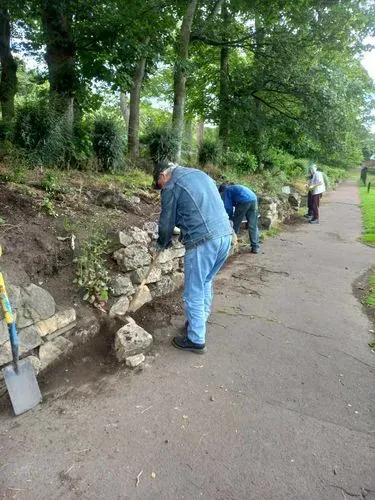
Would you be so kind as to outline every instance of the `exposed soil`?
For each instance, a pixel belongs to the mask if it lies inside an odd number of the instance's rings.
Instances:
[[[372,274],[372,269],[370,268],[367,272],[362,275],[356,280],[354,282],[352,286],[353,293],[356,297],[361,303],[365,312],[370,319],[373,323],[375,328],[375,308],[368,306],[365,302],[365,296],[369,293],[370,289],[369,279]]]
[[[117,232],[135,225],[141,225],[147,220],[155,220],[158,216],[158,199],[154,192],[141,191],[140,196],[141,202],[135,206],[139,214],[106,208],[96,205],[96,195],[100,190],[97,185],[91,186],[89,178],[83,188],[83,178],[79,187],[69,185],[69,193],[56,195],[53,199],[54,208],[58,215],[54,217],[46,214],[42,206],[43,200],[46,195],[35,179],[28,185],[5,183],[0,184],[0,216],[3,222],[0,226],[0,241],[4,254],[2,262],[5,276],[9,282],[18,285],[31,281],[42,286],[52,293],[58,305],[64,306],[79,305],[81,294],[79,289],[73,283],[75,272],[74,259],[81,244],[94,233],[99,232],[112,239],[115,248],[115,236]],[[72,248],[72,235],[74,235],[75,249]],[[107,184],[103,189],[109,189]]]

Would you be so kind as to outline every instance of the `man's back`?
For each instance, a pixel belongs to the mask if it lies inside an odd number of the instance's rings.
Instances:
[[[176,206],[176,225],[181,228],[181,232],[183,241],[187,246],[196,244],[203,240],[230,234],[231,230],[228,217],[215,183],[208,175],[199,170],[186,167],[177,167],[173,172],[171,179],[165,186],[162,193],[162,198],[169,198],[172,194],[172,190]]]

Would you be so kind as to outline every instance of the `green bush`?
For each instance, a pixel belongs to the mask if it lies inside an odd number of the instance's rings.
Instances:
[[[205,165],[210,164],[216,165],[219,161],[221,153],[221,145],[219,141],[211,140],[206,139],[200,144],[198,152],[198,161],[201,166]]]
[[[101,307],[108,299],[108,285],[110,278],[106,266],[106,257],[110,242],[100,234],[94,234],[92,239],[84,244],[81,250],[79,257],[76,259],[77,267],[75,283],[82,287],[84,294],[83,300],[86,300],[92,304]]]
[[[124,139],[121,133],[120,128],[113,119],[105,117],[95,119],[92,140],[93,148],[99,163],[100,168],[104,171],[109,172],[115,172],[124,166]]]
[[[221,163],[225,166],[228,166],[241,173],[252,173],[256,172],[257,168],[257,161],[255,156],[251,153],[247,152],[242,152],[228,151],[222,155]]]
[[[154,163],[162,163],[166,162],[171,161],[175,158],[178,148],[178,139],[176,135],[170,128],[166,127],[161,127],[153,130],[143,139],[144,143],[148,145],[150,156]]]
[[[14,144],[25,151],[28,157],[28,162],[30,166],[38,165],[51,166],[62,166],[69,163],[73,148],[71,131],[70,130],[70,123],[55,111],[54,106],[46,100],[27,102],[18,108],[16,115],[13,138]]]

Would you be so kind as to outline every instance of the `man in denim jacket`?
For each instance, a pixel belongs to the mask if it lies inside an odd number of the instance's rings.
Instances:
[[[226,212],[214,181],[205,173],[196,169],[178,166],[170,166],[160,172],[157,183],[158,187],[162,189],[161,196],[161,212],[159,222],[159,237],[157,243],[160,249],[166,249],[171,245],[173,230],[176,225],[181,231],[181,240],[185,246],[184,268],[185,276],[184,296],[185,310],[187,318],[186,327],[186,336],[176,336],[173,340],[173,345],[178,348],[204,354],[205,347],[206,322],[210,314],[212,299],[212,281],[224,263],[230,251],[232,231]]]

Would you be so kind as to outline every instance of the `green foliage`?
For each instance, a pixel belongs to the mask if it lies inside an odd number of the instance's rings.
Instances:
[[[151,131],[147,137],[145,137],[144,141],[148,146],[151,159],[156,163],[171,161],[175,156],[178,146],[178,140],[176,135],[170,128],[166,127],[160,127],[162,128],[157,128]]]
[[[43,179],[42,178],[41,186],[48,194],[53,195],[59,190],[58,187],[58,175],[56,171],[51,170],[46,173]]]
[[[256,172],[258,167],[256,158],[254,154],[247,152],[235,151],[231,151],[229,150],[222,155],[221,163],[225,166],[232,168],[236,171],[240,173],[247,173]]]
[[[59,215],[58,214],[55,209],[53,201],[49,195],[47,195],[43,198],[41,206],[44,212],[49,216],[53,217],[57,217]]]
[[[31,166],[43,165],[46,166],[64,166],[69,162],[73,152],[72,134],[71,133],[69,119],[59,114],[56,110],[53,104],[46,100],[26,102],[17,109],[14,131],[14,143],[27,153],[28,163]]]
[[[363,233],[362,240],[368,244],[375,245],[375,175],[367,175],[367,183],[371,182],[372,187],[368,193],[366,186],[360,186],[360,193],[362,214],[363,224]]]
[[[76,277],[75,281],[79,286],[83,288],[84,294],[83,299],[95,305],[100,306],[108,300],[108,286],[110,279],[106,266],[106,257],[110,242],[100,234],[95,234],[91,239],[83,245],[79,256],[76,260],[77,266]]]
[[[216,140],[209,140],[205,139],[199,147],[198,152],[198,160],[199,164],[203,166],[208,164],[212,164],[214,165],[218,164],[220,158],[221,152],[222,147],[220,142]]]
[[[97,157],[101,169],[106,172],[115,172],[124,167],[124,139],[119,127],[116,122],[109,118],[105,117],[100,117],[95,120],[92,140],[93,144],[93,148]]]

